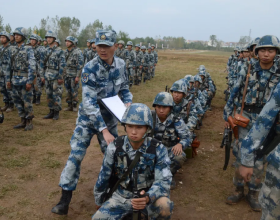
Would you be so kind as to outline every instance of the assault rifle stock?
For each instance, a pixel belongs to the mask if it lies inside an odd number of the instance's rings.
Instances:
[[[224,165],[223,170],[226,170],[229,162],[230,157],[230,153],[232,138],[232,132],[231,128],[225,128],[223,136],[223,139],[220,147],[222,148],[225,147],[225,161]]]

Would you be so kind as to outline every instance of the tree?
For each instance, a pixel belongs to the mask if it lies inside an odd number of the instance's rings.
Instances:
[[[3,21],[5,20],[3,18],[0,14],[0,31],[3,31],[4,29],[4,25]]]
[[[216,35],[211,35],[210,37],[211,45],[213,48],[216,42],[217,42],[217,38]]]
[[[8,24],[5,25],[5,29],[9,34],[12,30],[12,29],[10,25]]]
[[[67,17],[63,17],[59,19],[57,19],[57,26],[59,27],[58,32],[58,37],[61,41],[63,45],[64,44],[66,37],[69,36],[78,37],[79,31],[78,33],[80,26],[80,20],[74,17],[73,18]]]
[[[122,40],[126,43],[125,44],[129,41],[131,41],[131,40],[128,33],[121,31],[120,30],[117,36],[117,41]]]

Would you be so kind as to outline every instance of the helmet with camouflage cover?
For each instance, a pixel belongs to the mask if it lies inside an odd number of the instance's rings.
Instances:
[[[42,42],[43,41],[41,37],[42,36],[37,35],[38,37],[38,41]]]
[[[10,32],[10,36],[14,36],[13,32]]]
[[[55,41],[58,45],[59,47],[61,45],[61,41],[58,39],[55,40]]]
[[[29,45],[30,44],[30,40],[29,39],[26,41],[26,45]]]
[[[91,45],[93,43],[95,43],[95,39],[91,39],[90,41]]]
[[[241,52],[248,52],[248,45],[245,45],[241,50]]]
[[[142,45],[144,46],[141,46],[141,50],[146,50],[146,46]]]
[[[68,36],[67,38],[66,36],[65,42],[68,41],[72,42],[74,46],[76,42],[76,41],[74,37],[72,36]]]
[[[13,33],[14,36],[16,34],[21,35],[25,40],[27,38],[28,34],[28,33],[27,29],[26,29],[22,27],[19,27],[15,29]]]
[[[126,45],[127,46],[133,46],[133,45],[132,41],[128,41]]]
[[[150,45],[148,48],[148,49],[152,49]]]
[[[75,38],[75,43],[76,47],[78,44],[78,40],[79,39]]]
[[[1,31],[0,34],[0,36],[5,36],[6,37],[9,42],[10,40],[10,34],[9,33],[5,31]]]
[[[140,48],[140,44],[137,44],[134,46]]]
[[[200,65],[198,69],[198,70],[203,71],[207,70],[206,69],[204,65]]]
[[[199,81],[197,82],[202,83],[202,80],[200,76],[199,75],[195,75],[197,76],[194,76],[194,81]]]
[[[194,82],[194,77],[191,75],[187,75],[183,78],[187,79],[185,81],[186,83],[186,81],[190,83]]]
[[[151,47],[155,47],[154,43],[153,45],[152,43]]]
[[[170,93],[166,92],[161,92],[157,94],[153,102],[153,107],[156,107],[156,105],[167,106],[173,107],[173,99]]]
[[[153,120],[151,111],[147,105],[140,103],[133,103],[127,108],[122,118],[121,122],[124,126],[124,124],[139,125],[145,125],[151,128],[152,130],[153,126]]]
[[[170,89],[171,92],[175,92],[174,91],[185,93],[183,94],[187,95],[187,86],[183,79],[181,79],[173,83],[172,87]]]
[[[280,47],[279,43],[280,43],[278,38],[276,36],[270,35],[265,35],[267,36],[263,36],[259,41],[255,49],[255,53],[256,55],[258,54],[258,50],[261,48],[275,48],[277,50],[277,54],[279,53]]]
[[[206,75],[205,71],[199,71],[198,75],[201,76],[201,75],[205,77],[206,77]]]
[[[51,37],[55,39],[57,39],[57,35],[52,31],[51,30],[47,31],[47,32],[45,36],[45,38]]]
[[[235,46],[234,51],[238,51],[238,48],[236,47]]]
[[[91,39],[87,39],[87,42],[90,43],[91,43]]]
[[[125,42],[122,40],[120,40],[119,39],[118,44],[123,44],[121,45],[125,46]]]
[[[252,51],[253,51],[253,47],[257,45],[260,39],[258,36],[257,38],[256,38],[250,43],[250,47],[249,50]]]
[[[34,40],[38,41],[38,36],[35,34],[31,34],[31,37],[30,35],[29,40],[33,39]]]

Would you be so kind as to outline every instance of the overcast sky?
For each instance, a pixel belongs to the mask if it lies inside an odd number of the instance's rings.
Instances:
[[[140,1],[130,0],[106,1],[107,0],[50,0],[46,1],[30,0],[27,1],[17,0],[11,1],[1,1],[0,14],[4,19],[4,24],[9,23],[13,29],[20,26],[29,27],[39,26],[41,18],[54,17],[57,15],[60,17],[66,16],[79,18],[81,22],[81,28],[97,19],[103,22],[104,25],[112,25],[117,32],[121,30],[129,33],[130,37],[145,37],[168,36],[183,37],[188,40],[209,40],[209,36],[213,34],[218,36],[217,38],[226,42],[237,42],[241,36],[249,35],[249,31],[251,28],[251,38],[260,37],[264,35],[271,34],[280,37],[279,16],[280,0],[184,0],[144,0]]]

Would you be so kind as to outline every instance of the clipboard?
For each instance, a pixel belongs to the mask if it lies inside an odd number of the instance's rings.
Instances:
[[[103,106],[112,114],[121,122],[121,120],[125,112],[126,108],[125,104],[122,101],[119,97],[118,95],[111,97],[102,99],[100,100]]]

